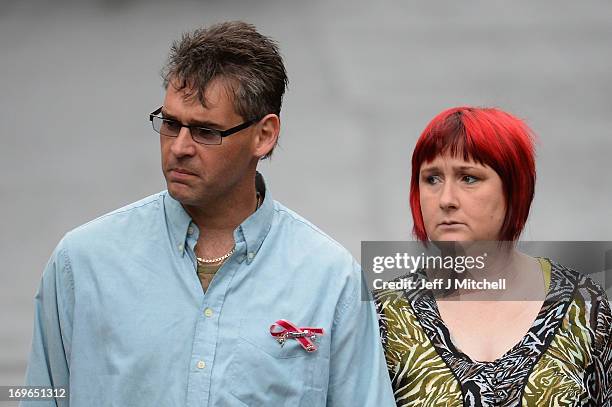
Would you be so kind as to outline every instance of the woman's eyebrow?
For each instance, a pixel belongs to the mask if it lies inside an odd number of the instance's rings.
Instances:
[[[426,166],[419,171],[422,173],[426,173],[439,172],[441,171],[439,167],[437,166]]]
[[[457,167],[452,167],[456,170],[463,171],[470,170],[474,170],[478,169],[477,167],[473,166],[459,166]]]
[[[461,165],[457,166],[453,166],[452,168],[453,172],[458,172],[474,170],[478,170],[479,168],[475,166],[464,165]],[[429,173],[442,172],[441,168],[438,166],[433,165],[435,166],[426,166],[419,171],[422,173]]]

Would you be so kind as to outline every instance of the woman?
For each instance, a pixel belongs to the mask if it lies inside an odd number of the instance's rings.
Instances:
[[[430,290],[415,296],[407,292],[378,291],[375,295],[380,317],[382,339],[398,406],[511,406],[612,405],[612,374],[611,311],[604,291],[587,277],[547,259],[535,259],[517,251],[515,245],[527,219],[535,188],[535,171],[533,139],[527,126],[520,120],[498,109],[460,107],[444,111],[434,118],[421,135],[413,152],[410,200],[415,234],[420,241],[504,241],[490,270],[512,270],[514,293],[525,290],[541,295],[528,297],[531,301],[479,301],[479,297],[462,289],[451,291],[451,297],[460,301],[441,301]]]

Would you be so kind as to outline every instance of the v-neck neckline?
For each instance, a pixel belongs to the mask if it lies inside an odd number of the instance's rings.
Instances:
[[[450,337],[450,332],[441,317],[432,290],[422,290],[413,294],[409,302],[417,319],[435,350],[451,371],[461,386],[464,400],[469,399],[479,384],[484,382],[489,383],[494,388],[510,389],[504,398],[509,399],[521,398],[523,386],[516,386],[516,380],[525,383],[535,366],[554,338],[573,299],[577,285],[576,275],[565,268],[547,259],[551,265],[550,286],[539,312],[526,334],[500,357],[492,361],[475,361],[456,347]]]
[[[448,326],[444,321],[440,313],[437,302],[434,298],[436,316],[440,320],[441,324],[448,334],[448,344],[452,352],[458,355],[462,355],[470,363],[474,365],[493,365],[497,364],[507,356],[515,352],[517,348],[523,346],[525,341],[528,336],[537,336],[536,326],[538,321],[545,317],[547,311],[546,303],[552,301],[554,294],[550,298],[551,288],[552,260],[545,258],[537,258],[544,281],[545,296],[535,317],[532,321],[527,331],[521,336],[519,340],[506,350],[503,354],[491,361],[484,361],[476,360],[460,349],[455,342]],[[431,292],[426,293],[431,296]]]
[[[563,304],[568,307],[576,285],[576,281],[570,281],[564,273],[558,273],[561,266],[545,258],[551,264],[550,283],[548,291],[537,315],[525,335],[501,356],[492,361],[476,361],[460,350],[456,346],[451,340],[450,331],[442,318],[431,290],[423,291],[421,295],[412,302],[418,320],[422,324],[434,325],[438,328],[430,333],[434,334],[427,337],[434,343],[445,344],[449,351],[461,357],[471,364],[480,365],[496,365],[513,353],[519,348],[524,346],[530,339],[542,337],[543,333],[538,322],[547,319],[553,318],[556,326],[560,323],[566,312],[551,312]],[[426,300],[428,312],[419,313],[419,307],[423,304]],[[442,333],[446,335],[445,341],[433,340],[432,336],[438,336]]]

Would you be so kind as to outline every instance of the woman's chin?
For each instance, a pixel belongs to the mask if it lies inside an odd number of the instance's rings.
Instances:
[[[440,233],[435,236],[434,241],[455,241],[464,242],[476,240],[470,234],[462,231],[447,231],[449,232]]]

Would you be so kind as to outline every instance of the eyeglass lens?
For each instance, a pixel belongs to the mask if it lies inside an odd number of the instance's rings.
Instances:
[[[165,136],[172,137],[176,137],[178,136],[183,125],[176,121],[153,116],[153,126],[155,131]],[[220,144],[221,140],[221,135],[214,130],[201,127],[191,126],[189,128],[193,140],[202,144]]]

